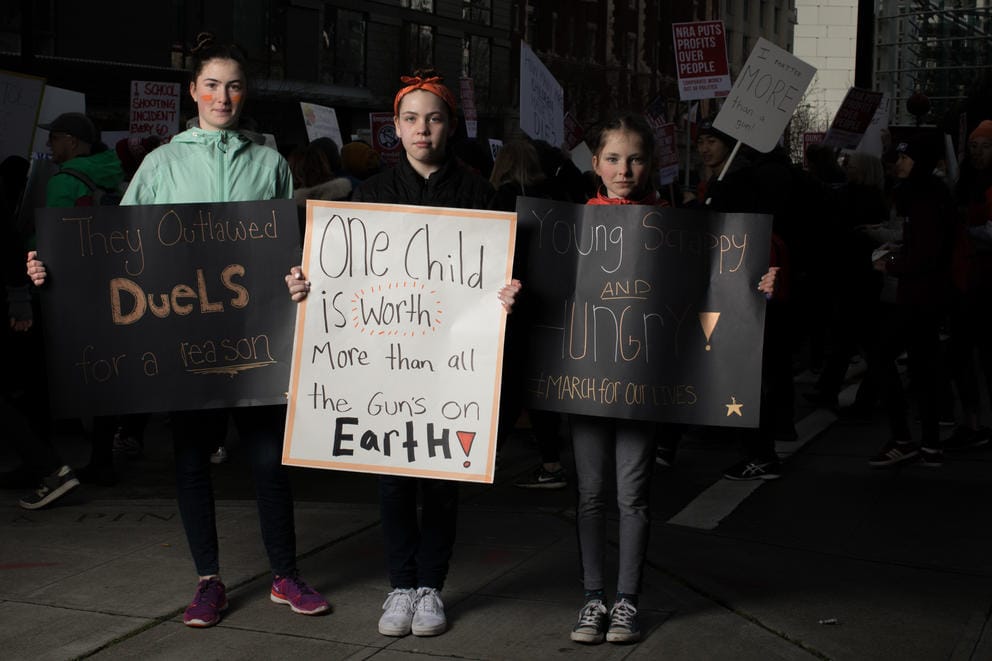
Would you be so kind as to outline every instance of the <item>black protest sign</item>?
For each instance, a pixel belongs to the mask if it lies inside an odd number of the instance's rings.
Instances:
[[[300,258],[299,235],[295,204],[290,199],[259,202],[39,209],[37,215],[39,257],[46,263],[49,277],[42,291],[47,363],[54,414],[62,416],[95,415],[242,406],[284,403],[289,376],[295,308],[286,291],[284,275]]]
[[[768,267],[771,230],[771,216],[628,205],[586,206],[518,197],[519,250],[527,252],[522,303],[515,312],[525,314],[530,328],[530,355],[525,369],[528,405],[567,413],[695,424],[746,427],[758,426],[765,296],[755,288]]]

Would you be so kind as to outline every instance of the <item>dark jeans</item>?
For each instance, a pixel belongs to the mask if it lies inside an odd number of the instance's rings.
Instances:
[[[391,587],[396,588],[430,587],[442,590],[447,575],[456,532],[458,501],[458,483],[454,481],[394,476],[380,476],[379,482],[381,515]],[[422,508],[419,523],[417,514],[418,494],[421,500]]]
[[[243,408],[174,412],[170,413],[174,446],[178,505],[197,572],[201,575],[219,574],[219,562],[215,506],[211,480],[209,454],[225,439],[228,416],[232,418],[251,464],[263,541],[273,573],[279,575],[293,574],[296,570],[296,551],[293,500],[287,471],[281,463],[283,427],[285,418],[285,406],[264,406]]]

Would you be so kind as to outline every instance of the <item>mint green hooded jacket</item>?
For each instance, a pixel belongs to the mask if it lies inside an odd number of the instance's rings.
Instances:
[[[292,180],[286,160],[275,150],[255,143],[240,132],[231,130],[207,131],[197,128],[191,128],[174,136],[170,142],[152,151],[145,157],[128,187],[122,200],[121,205],[167,204],[292,199]]]

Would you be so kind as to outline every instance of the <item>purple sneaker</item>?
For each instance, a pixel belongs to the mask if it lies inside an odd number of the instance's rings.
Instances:
[[[282,604],[288,604],[294,612],[306,615],[315,615],[329,610],[330,606],[324,597],[314,590],[296,575],[276,576],[273,581],[270,596],[271,601]]]
[[[184,612],[183,621],[185,625],[200,628],[213,626],[220,621],[220,613],[228,607],[225,587],[218,577],[200,580],[193,600]]]

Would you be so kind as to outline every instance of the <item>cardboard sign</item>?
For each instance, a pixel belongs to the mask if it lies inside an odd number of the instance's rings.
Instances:
[[[39,108],[45,83],[44,79],[7,71],[0,70],[0,125],[3,129],[0,133],[0,161],[12,155],[30,158],[35,130],[38,119]]]
[[[384,166],[391,167],[398,163],[402,153],[402,143],[395,130],[392,112],[373,112],[369,114],[371,131],[371,144],[373,148],[380,156],[380,161]]]
[[[856,149],[876,115],[884,93],[850,87],[831,124],[824,140],[825,145],[843,149]]]
[[[129,134],[133,138],[141,138],[153,136],[163,139],[179,133],[180,83],[144,81],[132,81],[131,86]],[[115,143],[108,143],[111,147]]]
[[[54,414],[67,417],[284,403],[289,375],[294,307],[287,294],[283,275],[299,260],[299,233],[295,203],[291,199],[254,202],[134,206],[103,206],[37,210],[38,249],[50,272],[41,297],[45,320],[46,359]]]
[[[309,141],[313,141],[322,137],[329,137],[337,144],[339,148],[343,146],[342,138],[335,110],[331,108],[305,102],[300,102]]]
[[[585,136],[585,131],[583,127],[571,113],[566,113],[563,118],[564,136],[564,150],[569,151],[583,141]]]
[[[679,86],[680,99],[684,101],[728,96],[731,89],[731,84],[726,45],[725,29],[722,21],[703,21],[697,22],[672,24],[677,75]]]
[[[758,214],[723,214],[697,210],[624,205],[608,206],[579,205],[522,197],[517,202],[519,249],[527,252],[527,271],[521,279],[527,289],[527,307],[513,310],[530,320],[530,356],[526,363],[529,406],[567,413],[692,424],[744,427],[758,426],[765,299],[755,286],[768,267],[772,217]]]
[[[881,158],[884,150],[882,136],[882,132],[888,128],[891,105],[891,100],[889,96],[884,93],[879,103],[871,122],[862,137],[856,151],[861,151]]]
[[[660,184],[665,185],[671,183],[677,178],[679,169],[679,157],[676,139],[676,128],[674,124],[668,123],[654,128],[658,157]]]
[[[563,118],[564,113],[563,88],[541,61],[525,43],[521,41],[520,56],[520,127],[527,135],[536,140],[543,140],[556,147],[561,147],[564,141]]]
[[[807,149],[810,145],[823,143],[826,136],[826,132],[804,132],[802,135],[802,143],[803,165],[804,169],[808,167]]]
[[[283,460],[283,464],[342,470],[492,483],[493,478],[505,314],[496,294],[510,278],[516,222],[514,213],[397,205],[308,201],[303,266],[312,288],[298,311]]]
[[[815,68],[765,39],[760,38],[749,56],[714,122],[716,128],[761,152],[770,152],[778,142],[795,109],[816,72]]]
[[[474,86],[473,78],[464,77],[459,79],[459,86],[462,110],[466,126],[466,133],[468,138],[477,138],[478,122],[477,110],[475,105]]]

